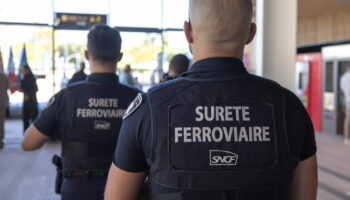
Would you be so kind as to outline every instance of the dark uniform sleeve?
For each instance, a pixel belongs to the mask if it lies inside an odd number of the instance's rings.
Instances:
[[[307,159],[315,155],[317,149],[316,145],[314,129],[310,118],[308,114],[300,100],[291,92],[286,90],[286,118],[288,137],[292,153],[302,161]]]
[[[34,126],[42,133],[50,137],[54,136],[55,133],[57,133],[58,129],[63,127],[64,123],[59,123],[62,122],[67,118],[64,114],[65,105],[66,105],[64,92],[62,91],[51,97],[51,98],[45,108],[41,112],[40,114],[34,122]]]
[[[113,158],[113,163],[119,168],[126,171],[131,172],[143,172],[148,170],[148,162],[150,157],[151,149],[151,136],[150,138],[151,122],[149,108],[147,102],[142,102],[142,104],[129,116],[124,120],[121,128],[119,137],[116,149]]]

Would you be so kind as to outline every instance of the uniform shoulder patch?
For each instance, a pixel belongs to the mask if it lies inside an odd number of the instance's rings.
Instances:
[[[48,102],[44,108],[44,110],[45,110],[52,106],[55,101],[55,96],[54,96],[50,98]]]
[[[143,99],[142,100],[142,96],[140,92],[136,97],[131,103],[127,109],[123,117],[123,119],[125,119],[133,113],[141,104]]]

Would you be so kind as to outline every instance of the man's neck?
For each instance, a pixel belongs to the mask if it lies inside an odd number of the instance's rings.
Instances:
[[[117,67],[115,63],[115,65],[100,63],[90,63],[90,69],[91,73],[116,73]]]
[[[193,54],[193,58],[192,62],[194,63],[204,59],[210,58],[223,57],[236,58],[242,60],[243,60],[243,51],[238,53],[216,53],[212,52],[194,51]]]

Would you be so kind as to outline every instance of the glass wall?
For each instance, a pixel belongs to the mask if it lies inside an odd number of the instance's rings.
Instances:
[[[137,82],[141,84],[144,91],[152,85],[152,79],[154,71],[158,68],[158,55],[161,51],[162,45],[161,35],[157,33],[130,33],[122,32],[121,35],[123,39],[123,43],[122,47],[123,57],[122,61],[118,64],[119,73],[124,69],[126,65],[130,65],[132,70],[132,74]]]
[[[111,0],[110,11],[110,26],[135,27],[146,27],[161,28],[161,4],[162,0],[126,0],[128,1],[122,0]]]
[[[5,22],[13,22],[32,23],[36,23],[51,24],[53,20],[52,7],[52,0],[0,0],[0,21]]]
[[[109,0],[98,0],[100,1],[92,0],[54,0],[54,8],[53,6],[54,12],[76,13],[97,14],[108,14],[110,9],[109,6]],[[115,0],[110,0],[113,1]]]
[[[177,54],[185,54],[190,60],[192,57],[192,55],[190,51],[189,46],[185,37],[185,34],[182,32],[165,32],[164,35],[164,43],[165,41],[164,47],[165,57],[165,61],[163,65],[163,71],[167,73],[168,69],[169,63],[173,56]]]
[[[0,32],[3,34],[0,38],[1,52],[3,57],[5,72],[8,72],[7,68],[9,61],[10,47],[12,48],[14,65],[17,76],[19,72],[20,54],[25,44],[27,61],[33,72],[37,77],[37,83],[39,87],[38,98],[39,103],[45,103],[53,93],[52,74],[52,27],[28,26],[20,26],[0,25]],[[23,94],[17,91],[10,96],[10,101],[13,106],[22,106]]]
[[[82,31],[60,30],[55,30],[55,68],[54,79],[53,79],[55,86],[54,90],[57,92],[61,89],[66,87],[69,80],[72,76],[79,68],[80,62],[85,62],[87,65],[85,72],[89,74],[88,62],[86,62],[84,56],[84,52],[86,48],[87,40],[87,35],[88,31]]]
[[[161,28],[163,24],[164,28],[183,28],[183,21],[188,18],[188,0],[146,0],[148,1],[140,0],[98,0],[43,0],[10,0],[12,1],[0,0],[0,21],[5,22],[35,23],[52,24],[53,22],[53,12],[79,13],[96,14],[103,14],[110,15],[110,20],[109,24],[112,26],[137,27],[146,27]]]
[[[183,25],[184,21],[188,20],[188,9],[189,5],[188,0],[175,0],[177,1],[171,0],[164,0],[164,28],[183,28]]]
[[[25,44],[26,47],[28,62],[37,78],[39,88],[38,99],[41,104],[45,104],[51,96],[65,86],[67,82],[78,68],[81,61],[87,64],[86,71],[89,75],[89,68],[88,63],[84,58],[87,40],[87,31],[53,30],[53,12],[59,12],[95,14],[108,14],[108,24],[113,27],[136,27],[162,29],[182,29],[184,21],[188,19],[188,0],[174,0],[127,0],[102,0],[98,1],[92,0],[17,0],[6,1],[0,0],[0,21],[14,23],[10,25],[0,25],[0,31],[2,35],[0,39],[0,47],[4,62],[5,72],[7,67],[10,47],[12,47],[16,73],[18,73],[20,53]],[[155,72],[161,68],[166,73],[170,59],[176,54],[183,53],[191,57],[191,55],[183,32],[169,31],[164,33],[122,32],[124,57],[118,67],[120,71],[124,69],[125,65],[130,64],[133,70],[133,74],[139,83],[143,85],[145,90],[157,81]],[[22,93],[16,92],[10,96],[11,104],[20,106],[22,101]],[[27,23],[32,25],[19,25],[15,23]],[[33,26],[37,23],[42,26]],[[53,44],[55,53],[53,54]]]

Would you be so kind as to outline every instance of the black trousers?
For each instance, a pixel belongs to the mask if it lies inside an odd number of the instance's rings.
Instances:
[[[61,199],[64,200],[103,200],[104,195],[104,191],[107,177],[103,177],[99,178],[95,178],[94,180],[89,180],[86,178],[64,178],[63,180],[61,192]]]
[[[38,115],[38,110],[37,101],[36,97],[32,97],[28,100],[23,102],[22,114],[23,126],[23,132],[29,127],[30,123],[31,123],[35,120]]]

